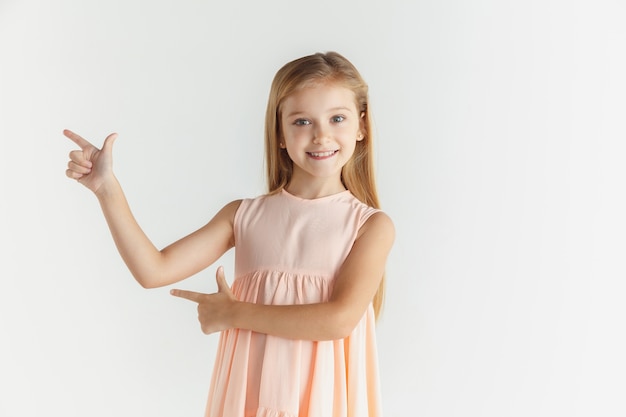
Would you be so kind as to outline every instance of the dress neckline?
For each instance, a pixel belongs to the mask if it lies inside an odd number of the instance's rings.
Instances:
[[[334,198],[342,196],[351,194],[349,190],[345,190],[337,193],[312,199],[302,198],[290,193],[283,187],[280,193],[292,199],[303,202],[310,202],[312,203],[325,201]]]

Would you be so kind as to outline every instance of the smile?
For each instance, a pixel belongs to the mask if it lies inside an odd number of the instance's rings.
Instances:
[[[338,150],[330,150],[332,151],[318,152],[307,152],[307,154],[315,158],[323,158],[331,156],[338,152]]]

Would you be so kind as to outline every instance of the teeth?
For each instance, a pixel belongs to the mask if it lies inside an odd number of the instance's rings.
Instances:
[[[325,157],[333,155],[336,152],[334,151],[329,151],[325,152],[309,152],[310,155],[314,157]]]

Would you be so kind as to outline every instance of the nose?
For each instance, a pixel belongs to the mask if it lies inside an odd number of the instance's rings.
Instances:
[[[319,124],[317,124],[315,129],[314,130],[314,137],[313,139],[314,143],[321,144],[327,142],[329,139],[329,133],[328,129],[323,126]]]

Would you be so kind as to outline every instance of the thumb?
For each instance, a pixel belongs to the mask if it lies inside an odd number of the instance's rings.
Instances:
[[[230,288],[227,283],[225,278],[224,271],[223,267],[221,265],[217,270],[216,275],[216,279],[218,287],[218,292],[230,292]]]
[[[112,152],[113,143],[114,143],[118,135],[117,133],[111,133],[113,134],[108,135],[104,142],[102,149],[104,151],[108,153]]]

